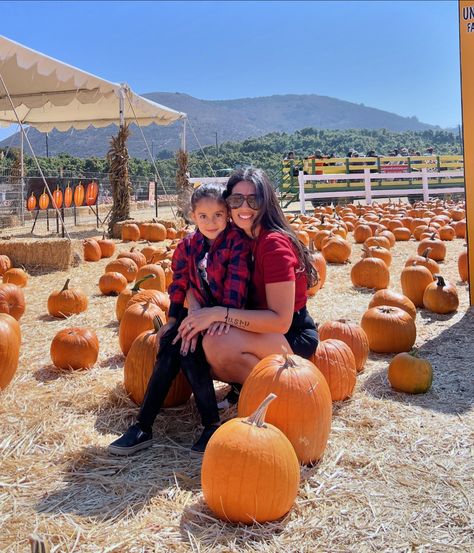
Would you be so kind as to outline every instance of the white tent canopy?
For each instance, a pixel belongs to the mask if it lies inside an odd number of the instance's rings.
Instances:
[[[31,126],[42,132],[48,132],[54,129],[64,131],[71,128],[84,129],[91,125],[95,127],[104,127],[114,123],[119,123],[121,110],[123,111],[123,121],[144,126],[154,123],[158,125],[167,125],[177,120],[186,118],[186,114],[171,109],[146,99],[132,92],[127,85],[110,82],[23,46],[0,35],[0,126],[7,126],[18,122],[17,115],[22,124]]]

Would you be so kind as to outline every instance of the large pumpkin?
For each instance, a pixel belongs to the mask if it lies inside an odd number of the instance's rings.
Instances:
[[[414,320],[407,312],[400,308],[392,306],[378,306],[368,309],[363,315],[361,321],[361,326],[368,336],[370,350],[379,353],[396,353],[411,350],[416,340],[416,328]]]
[[[341,401],[351,396],[355,387],[356,379],[356,365],[355,358],[349,346],[341,340],[335,339],[327,339],[319,342],[317,349],[312,358],[312,361],[325,377],[329,387],[332,401]]]
[[[468,262],[468,258],[467,249],[465,249],[459,254],[458,261],[458,270],[461,281],[466,282],[467,282],[469,277]]]
[[[159,341],[157,338],[157,333],[162,324],[161,318],[156,317],[153,322],[154,328],[146,331],[137,336],[132,345],[128,353],[124,367],[124,387],[130,397],[137,405],[141,405],[151,376],[153,372],[156,359],[159,348]],[[164,402],[163,407],[174,407],[186,403],[190,398],[192,391],[186,378],[180,370],[170,389]]]
[[[168,294],[153,289],[151,290],[140,290],[136,293],[132,293],[126,304],[126,308],[137,303],[143,304],[149,302],[150,302],[156,305],[165,312],[166,316],[169,310],[170,304],[170,299]],[[116,312],[116,313],[118,317],[118,313]]]
[[[123,241],[138,241],[140,238],[140,231],[138,226],[134,223],[123,223],[121,230],[121,237]]]
[[[276,393],[279,399],[270,406],[266,420],[284,432],[294,447],[299,460],[305,464],[315,462],[321,458],[325,449],[330,431],[332,416],[332,405],[329,387],[323,375],[311,362],[296,355],[281,355],[273,354],[259,361],[245,381],[239,398],[238,413],[240,417],[246,416],[253,412],[269,393]]]
[[[265,413],[268,403],[276,396],[272,394],[263,401],[254,414],[246,418],[234,418],[223,424],[212,436],[204,453],[201,472],[201,484],[205,501],[214,514],[223,520],[249,524],[266,522],[279,519],[289,511],[297,496],[300,478],[300,470],[297,457],[291,443],[280,430],[265,420]]]
[[[455,312],[460,304],[456,287],[452,284],[444,280],[444,278],[440,275],[436,275],[435,280],[426,287],[423,297],[423,304],[426,309],[439,314],[446,314]]]
[[[347,344],[351,350],[355,358],[356,368],[358,372],[362,370],[369,355],[369,345],[367,336],[364,330],[358,325],[347,320],[341,319],[336,321],[328,321],[319,325],[318,330],[320,340],[325,341],[329,339],[335,339],[340,340]]]
[[[431,386],[433,375],[432,367],[429,361],[406,353],[400,353],[391,360],[388,370],[388,379],[392,388],[398,391],[415,394],[427,392]]]
[[[69,288],[70,279],[67,279],[62,289],[54,291],[48,296],[47,307],[48,311],[51,316],[63,318],[86,311],[88,306],[88,298],[83,291],[77,288],[73,289]]]
[[[26,306],[24,294],[21,288],[14,284],[4,283],[0,285],[0,313],[7,313],[17,320],[19,320],[23,314]]]
[[[12,380],[18,366],[21,338],[20,327],[16,319],[5,313],[0,313],[0,390],[4,389]]]
[[[351,247],[350,243],[341,237],[335,235],[335,236],[328,238],[322,247],[322,253],[326,261],[330,263],[345,263],[349,258],[351,254]]]
[[[87,328],[72,327],[64,329],[58,332],[52,340],[50,350],[52,360],[54,365],[61,369],[72,369],[91,368],[96,362],[98,357],[99,347],[98,339],[94,331]]]
[[[141,289],[151,289],[158,290],[165,293],[167,289],[166,284],[166,278],[164,270],[160,265],[156,264],[147,264],[138,269],[136,277],[137,280],[142,280]],[[147,275],[153,275],[146,280],[143,280]]]

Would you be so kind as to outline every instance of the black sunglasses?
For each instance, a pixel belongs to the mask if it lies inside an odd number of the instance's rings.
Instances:
[[[251,194],[247,195],[236,193],[237,194],[232,194],[226,198],[227,205],[232,209],[240,208],[243,204],[245,200],[249,207],[254,210],[258,210],[260,208],[261,204],[260,200],[256,194]]]

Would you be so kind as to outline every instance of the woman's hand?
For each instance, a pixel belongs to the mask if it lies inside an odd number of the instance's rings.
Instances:
[[[222,335],[222,333],[226,334],[229,332],[230,326],[229,324],[222,322],[213,322],[209,327],[206,332],[206,334],[213,336],[214,334],[221,335]]]
[[[214,307],[210,308],[203,308],[188,314],[188,316],[182,321],[178,330],[178,334],[173,343],[176,343],[178,339],[186,340],[190,340],[196,336],[201,332],[206,330],[214,323],[219,322],[223,322],[224,318],[225,318],[226,308],[222,307]]]

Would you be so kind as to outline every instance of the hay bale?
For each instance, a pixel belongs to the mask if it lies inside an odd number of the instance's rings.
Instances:
[[[17,239],[0,240],[0,254],[4,254],[9,256],[14,266],[23,266],[27,269],[44,268],[60,270],[64,270],[78,265],[83,261],[82,240],[71,240],[61,238],[53,239]]]

